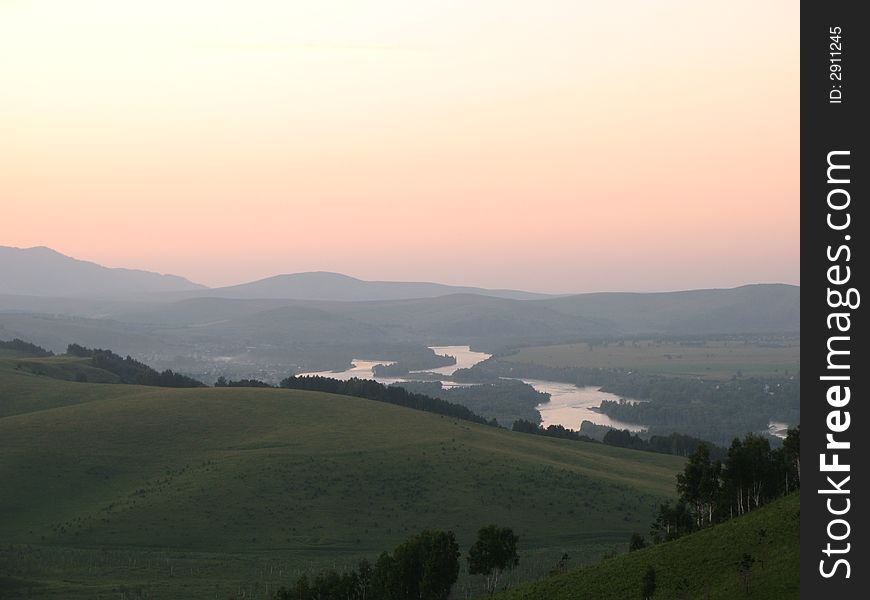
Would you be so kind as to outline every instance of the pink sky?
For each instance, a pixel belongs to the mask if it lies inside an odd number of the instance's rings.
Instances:
[[[626,1],[604,6],[572,0],[505,3],[497,0],[197,1],[56,0],[0,3],[0,78],[11,83],[0,97],[0,246],[45,246],[103,264],[177,273],[210,285],[235,283],[284,272],[332,270],[368,279],[434,280],[448,283],[565,292],[725,287],[754,282],[799,282],[799,138],[798,7],[796,2]]]

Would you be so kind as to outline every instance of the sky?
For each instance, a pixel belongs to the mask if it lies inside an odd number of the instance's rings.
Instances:
[[[799,283],[799,3],[788,1],[625,0],[621,2],[465,0],[154,0],[0,1],[0,246],[44,246],[101,264],[175,273],[212,286],[238,283],[280,273],[327,270],[375,280],[418,280],[552,292],[649,291],[731,286],[761,282]]]

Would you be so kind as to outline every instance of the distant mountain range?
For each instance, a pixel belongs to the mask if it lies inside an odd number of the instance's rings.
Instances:
[[[174,275],[164,275],[147,271],[118,268],[108,268],[95,263],[76,259],[62,254],[47,247],[19,248],[0,246],[0,294],[32,296],[78,297],[125,296],[146,293],[202,290],[206,287]]]
[[[280,275],[240,285],[211,289],[208,295],[212,297],[244,299],[289,299],[323,301],[365,301],[398,300],[439,297],[454,294],[474,294],[507,299],[524,300],[545,298],[549,295],[522,291],[455,286],[436,283],[422,282],[366,281],[338,273],[326,272],[308,272]]]
[[[366,281],[341,274],[326,272],[311,272],[279,275],[248,283],[220,288],[209,288],[175,275],[164,275],[147,271],[104,267],[95,263],[75,259],[46,247],[37,247],[24,249],[0,246],[0,295],[13,295],[70,298],[93,297],[126,297],[145,294],[168,294],[165,299],[180,299],[206,296],[216,298],[247,299],[283,299],[325,301],[363,301],[431,298],[453,294],[474,294],[507,299],[524,300],[552,297],[548,295],[515,290],[498,290],[423,282]]]
[[[123,269],[111,269],[71,258],[46,248],[18,249],[0,247],[0,340],[19,337],[59,352],[71,341],[92,347],[108,347],[164,368],[183,369],[202,378],[229,360],[240,365],[240,376],[271,369],[278,375],[291,364],[307,371],[346,367],[353,358],[426,362],[432,345],[468,345],[491,352],[501,352],[517,346],[572,342],[579,340],[640,336],[690,336],[786,333],[800,332],[800,287],[791,285],[759,284],[733,288],[654,293],[597,293],[555,297],[512,290],[492,290],[413,282],[369,282],[333,273],[282,275],[242,285],[211,289],[180,277]]]

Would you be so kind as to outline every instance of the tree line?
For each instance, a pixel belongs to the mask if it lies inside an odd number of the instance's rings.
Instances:
[[[706,445],[712,457],[721,460],[725,458],[727,452],[725,448],[711,444],[697,437],[678,433],[672,433],[668,435],[653,435],[647,439],[642,438],[636,433],[632,434],[629,430],[621,430],[611,429],[604,435],[603,443],[608,445],[639,450],[687,457],[694,452],[702,445]]]
[[[650,400],[642,402],[602,401],[600,411],[613,419],[644,424],[652,431],[677,431],[701,437],[726,445],[734,434],[750,431],[767,431],[771,415],[786,422],[796,422],[799,418],[800,382],[798,377],[759,377],[747,378],[737,377],[724,381],[639,375],[632,375],[604,386],[602,390],[629,398]]]
[[[417,371],[437,368],[454,365],[457,363],[455,356],[449,355],[440,355],[433,352],[432,356],[416,356],[410,360],[401,360],[391,364],[378,364],[373,367],[373,372],[376,377],[398,377],[407,375],[412,371]]]
[[[410,392],[400,387],[383,385],[373,380],[354,378],[343,380],[319,376],[308,376],[304,377],[292,376],[280,381],[280,388],[325,392],[342,395],[349,395],[429,412],[476,423],[498,426],[497,422],[489,421],[471,411],[467,407],[444,400]]]
[[[112,373],[119,377],[121,383],[161,387],[184,388],[205,387],[205,384],[193,378],[174,372],[169,369],[159,372],[147,365],[134,359],[128,355],[126,359],[109,350],[101,349],[90,349],[77,344],[70,344],[67,349],[67,355],[90,359],[90,365]]]
[[[561,425],[550,425],[545,428],[540,424],[529,420],[521,419],[514,421],[512,427],[512,431],[561,439],[567,439],[576,441],[597,442],[599,441],[588,436],[581,434],[577,431],[566,428]]]
[[[278,600],[447,600],[460,572],[460,551],[453,531],[425,530],[402,543],[390,553],[383,552],[373,564],[364,558],[356,568],[340,573],[333,569],[324,570],[310,577],[305,573],[290,587],[282,587],[273,597]],[[491,594],[495,591],[502,573],[515,567],[519,562],[517,551],[518,538],[511,529],[490,525],[479,530],[477,539],[467,553],[468,573],[484,575],[486,591]]]
[[[214,383],[214,387],[235,387],[258,388],[273,388],[274,386],[268,383],[255,379],[227,380],[224,376],[220,376]]]
[[[0,340],[0,349],[4,349],[23,354],[30,357],[37,357],[41,358],[54,356],[54,353],[39,346],[23,340],[19,338],[14,338],[13,340],[7,341]]]
[[[488,425],[500,426],[497,419],[488,420],[465,406],[474,398],[468,388],[443,389],[440,382],[406,382],[386,386],[373,380],[353,378],[345,381],[320,376],[292,377],[284,378],[280,384],[281,388],[310,390],[362,397]],[[560,425],[550,425],[545,428],[535,421],[520,418],[513,421],[512,431],[555,438],[606,444],[613,446],[687,457],[701,445],[707,445],[713,457],[722,460],[726,454],[726,448],[713,445],[700,438],[684,434],[653,435],[647,440],[627,430],[610,429],[601,441]],[[540,404],[544,395],[523,382],[511,380],[473,386],[483,392],[480,398],[476,398],[479,406],[495,410],[491,404],[503,394],[517,394],[517,402],[533,401]],[[214,383],[215,387],[275,387],[255,379],[228,380],[222,376]],[[460,399],[462,403],[448,401],[445,397]]]
[[[660,505],[656,519],[651,528],[651,537],[655,543],[671,540],[690,532],[722,522],[756,509],[799,488],[800,484],[800,426],[789,430],[782,448],[771,448],[768,438],[750,433],[742,439],[734,438],[724,460],[712,459],[709,446],[702,443],[690,457],[683,471],[677,475],[678,500]],[[637,543],[633,537],[632,545]]]
[[[679,456],[688,456],[697,450],[702,445],[706,446],[714,457],[725,458],[726,450],[697,437],[676,433],[672,433],[668,435],[654,435],[647,439],[643,439],[637,433],[633,434],[627,430],[610,429],[604,436],[601,442],[588,436],[560,425],[550,425],[545,428],[539,424],[526,420],[516,420],[512,426],[513,431],[562,439],[606,444],[612,446]]]

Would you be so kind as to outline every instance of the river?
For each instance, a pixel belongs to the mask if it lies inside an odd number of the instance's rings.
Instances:
[[[788,430],[791,426],[787,423],[778,421],[770,420],[769,422],[768,433],[773,436],[783,439],[787,438]]]
[[[536,390],[550,395],[550,401],[536,406],[541,416],[543,426],[560,425],[577,431],[584,420],[600,425],[637,432],[645,430],[644,426],[615,420],[596,410],[604,400],[618,401],[620,397],[594,386],[580,387],[567,383],[535,379],[521,379]],[[377,364],[389,365],[396,361],[382,360],[353,359],[351,368],[343,371],[327,371],[304,373],[300,376],[316,375],[344,380],[352,378],[372,379],[387,385],[413,380],[413,377],[375,377],[373,370]],[[431,346],[435,354],[454,356],[457,362],[453,365],[422,371],[415,371],[411,373],[433,373],[449,377],[458,369],[469,368],[491,357],[490,354],[474,351],[468,346]],[[771,420],[769,426],[770,435],[785,439],[789,424]],[[441,380],[444,388],[475,385],[469,383]],[[638,401],[626,399],[631,402]]]
[[[541,414],[542,426],[561,425],[570,429],[579,430],[581,424],[585,419],[595,424],[638,432],[645,429],[643,426],[616,421],[595,410],[603,400],[619,400],[618,396],[602,391],[596,387],[578,387],[572,384],[535,379],[521,379],[536,390],[550,395],[550,400],[535,407]],[[319,375],[344,380],[354,377],[375,380],[386,385],[412,380],[413,377],[398,378],[376,377],[372,369],[379,364],[393,364],[394,361],[361,359],[353,359],[351,368],[344,371],[336,372],[329,371],[305,373],[301,376]],[[489,358],[490,354],[474,351],[468,346],[434,346],[430,348],[438,355],[450,355],[456,358],[456,364],[424,371],[416,371],[434,373],[449,377],[458,369],[469,368]],[[461,383],[447,380],[441,382],[445,388],[474,384]]]
[[[595,386],[578,387],[572,384],[533,379],[523,379],[524,382],[532,386],[538,391],[550,394],[550,401],[536,406],[541,416],[543,426],[560,425],[577,431],[584,420],[600,425],[637,432],[643,431],[645,427],[612,419],[605,414],[596,410],[603,400],[619,401],[620,397],[604,391]]]

